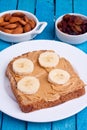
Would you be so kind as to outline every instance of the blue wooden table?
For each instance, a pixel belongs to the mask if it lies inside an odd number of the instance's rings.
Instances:
[[[86,15],[87,15],[87,0],[49,0],[0,0],[0,13],[7,10],[13,10],[17,9],[24,10],[31,12],[36,15],[40,22],[41,21],[47,21],[48,23],[48,25],[42,34],[41,34],[34,38],[36,39],[45,39],[54,40],[58,40],[55,35],[54,23],[57,18],[58,17],[63,14],[72,12],[79,13]],[[0,113],[0,130],[87,130],[87,108],[86,108],[74,116],[73,116],[63,120],[54,122],[46,123],[35,123],[27,122],[16,119],[13,118],[1,112]],[[5,41],[0,40],[0,51],[12,45],[14,43],[3,42]],[[86,53],[87,53],[87,42],[84,43],[79,45],[76,45],[76,47],[82,50]]]

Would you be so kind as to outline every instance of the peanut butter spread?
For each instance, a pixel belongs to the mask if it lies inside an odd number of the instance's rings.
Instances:
[[[48,73],[54,68],[45,68],[41,67],[38,61],[38,58],[41,53],[45,51],[39,50],[41,51],[35,51],[28,53],[22,55],[21,57],[26,57],[33,61],[34,65],[34,71],[31,73],[27,75],[29,75],[34,76],[38,78],[40,82],[40,87],[38,91],[34,94],[24,94],[24,95],[23,97],[23,93],[17,89],[14,91],[17,91],[18,95],[22,95],[21,97],[25,98],[25,100],[26,104],[28,99],[28,103],[33,101],[33,102],[38,100],[39,101],[43,100],[48,101],[54,101],[60,98],[61,95],[64,95],[71,92],[73,89],[73,91],[76,90],[76,86],[78,86],[77,89],[79,88],[79,89],[83,87],[84,85],[83,81],[79,79],[79,77],[72,67],[70,63],[64,58],[60,57],[59,63],[58,64],[55,68],[66,70],[70,75],[70,78],[68,82],[62,85],[58,85],[57,83],[57,85],[49,82],[48,79]],[[10,65],[11,69],[10,69],[12,74],[14,77],[16,83],[23,77],[26,75],[21,75],[21,76],[17,74],[14,73],[12,69],[12,65],[13,61],[17,58],[13,59],[13,60]],[[18,58],[21,56],[17,57]]]

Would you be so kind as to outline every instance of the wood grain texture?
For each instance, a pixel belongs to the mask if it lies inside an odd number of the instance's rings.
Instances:
[[[77,130],[87,130],[87,106],[85,109],[77,114]]]
[[[36,39],[52,39],[53,41],[54,37],[54,30],[55,32],[54,27],[54,0],[37,0],[36,9],[36,15],[40,22],[41,21],[46,21],[48,24],[44,31],[35,38]]]
[[[73,0],[74,2],[73,1],[74,5],[74,11],[75,13],[79,13],[83,14],[87,16],[87,0],[82,1],[84,0]]]
[[[55,12],[56,10],[55,15],[56,18],[60,16],[60,15],[64,15],[64,14],[73,12],[72,0],[55,0],[55,7],[56,5]]]
[[[19,0],[18,3],[18,9],[28,11],[34,14],[35,10],[36,0],[31,1],[33,0]]]
[[[23,121],[18,120],[4,114],[3,116],[2,129],[3,130],[26,130],[26,123]]]
[[[17,0],[0,0],[0,12],[6,11],[9,10],[15,10],[17,5]]]
[[[28,123],[27,130],[51,130],[51,123]]]
[[[85,0],[84,1],[83,3],[83,0],[74,0],[73,4],[74,2],[74,13],[80,13],[87,16],[87,3],[86,5],[87,1]],[[75,46],[77,47],[86,53],[87,53],[87,42],[83,42],[85,43],[77,45]]]
[[[54,122],[52,125],[52,130],[76,130],[76,126],[75,128],[76,124],[75,123],[76,119],[75,121],[75,116],[72,116],[72,117],[59,121]]]
[[[12,43],[2,41],[1,39],[0,42],[0,51],[10,46],[11,44]]]

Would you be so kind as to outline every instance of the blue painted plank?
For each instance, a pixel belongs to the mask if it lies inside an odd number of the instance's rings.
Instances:
[[[0,129],[1,129],[2,117],[2,112],[0,112]]]
[[[75,13],[79,13],[83,14],[87,16],[87,0],[82,1],[84,0],[74,0],[74,11]]]
[[[87,42],[85,42],[83,43],[75,46],[78,48],[86,53],[87,53]]]
[[[51,130],[51,124],[49,123],[28,123],[27,130]]]
[[[55,6],[56,4],[55,12],[56,18],[59,17],[59,16],[64,14],[73,12],[73,5],[72,7],[73,3],[72,5],[72,0],[55,0]]]
[[[0,0],[0,12],[7,11],[8,10],[12,10],[16,9],[17,4],[17,0]],[[15,3],[15,4],[14,5],[14,3]]]
[[[26,123],[24,122],[13,118],[4,114],[3,118],[2,129],[3,130],[26,130]]]
[[[80,13],[87,16],[87,3],[86,5],[87,1],[85,0],[84,1],[83,3],[83,0],[74,0],[74,12],[76,13]],[[87,53],[87,42],[82,43],[84,44],[80,44],[75,47],[77,47],[82,50],[86,53]]]
[[[76,130],[87,130],[87,108],[84,109],[84,110],[80,112],[77,116],[77,127],[78,129]]]
[[[1,40],[0,41],[0,51],[10,46],[11,44],[9,42],[5,42]]]
[[[46,21],[48,24],[44,31],[35,38],[36,39],[54,39],[54,30],[55,32],[54,27],[54,0],[42,0],[44,1],[40,0],[42,1],[38,0],[37,0],[36,9],[36,15],[40,22],[41,21]]]
[[[19,0],[18,5],[18,9],[28,11],[32,13],[36,12],[35,11],[36,0],[31,1],[33,0]]]
[[[72,117],[59,121],[53,123],[52,126],[52,130],[76,130],[75,127],[76,126],[75,121],[75,117],[73,115]]]

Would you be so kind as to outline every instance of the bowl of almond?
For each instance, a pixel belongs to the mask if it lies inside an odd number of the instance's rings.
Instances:
[[[61,16],[57,19],[55,23],[55,27],[56,35],[58,38],[59,39],[64,42],[71,44],[80,44],[86,41],[87,41],[87,16],[81,14],[73,13],[67,13],[69,14],[65,14]]]
[[[38,34],[39,34],[44,30],[47,25],[47,22],[39,22],[39,21],[35,15],[29,12],[20,10],[9,10],[11,11],[7,11],[0,13],[0,39],[8,42],[13,42],[13,43],[25,41],[32,39]]]

